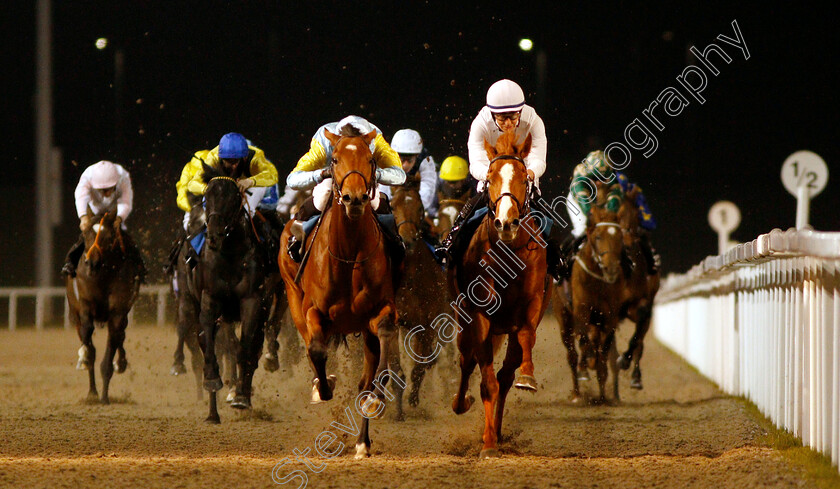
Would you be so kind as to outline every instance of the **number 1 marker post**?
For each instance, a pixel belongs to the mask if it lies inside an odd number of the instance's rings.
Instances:
[[[724,254],[729,247],[729,239],[730,233],[736,229],[740,223],[741,217],[740,211],[736,205],[729,201],[717,201],[710,209],[708,215],[708,220],[709,224],[714,230],[718,232],[718,254]]]

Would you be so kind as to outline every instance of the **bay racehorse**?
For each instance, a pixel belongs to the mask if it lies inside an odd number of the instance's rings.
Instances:
[[[95,325],[107,325],[108,331],[107,345],[100,368],[103,384],[101,402],[109,405],[109,384],[114,371],[121,374],[127,367],[126,353],[123,345],[127,323],[127,316],[138,295],[140,284],[138,264],[125,256],[129,238],[115,221],[116,213],[112,212],[94,217],[88,208],[88,215],[94,223],[82,232],[85,244],[85,251],[77,269],[76,277],[66,277],[65,281],[70,321],[75,327],[82,344],[76,369],[86,369],[89,373],[89,400],[98,398],[94,372],[95,350],[92,340]]]
[[[404,337],[408,337],[407,354],[415,361],[411,373],[412,386],[408,401],[411,406],[415,407],[419,405],[419,393],[425,374],[437,361],[441,353],[438,338],[438,332],[431,327],[436,317],[446,309],[448,302],[446,275],[444,271],[435,261],[432,250],[425,240],[430,239],[425,230],[424,210],[419,191],[419,182],[411,179],[404,186],[394,187],[391,204],[398,231],[406,247],[405,268],[400,288],[397,290],[396,301],[397,308],[400,312],[399,321]],[[397,419],[403,419],[402,404],[402,395],[397,395]],[[422,327],[412,331],[418,324]]]
[[[517,388],[533,391],[537,389],[531,352],[536,340],[536,329],[547,307],[549,296],[545,243],[541,239],[541,227],[529,212],[531,186],[523,158],[528,154],[531,144],[530,134],[522,144],[517,144],[514,132],[507,132],[498,138],[495,147],[485,141],[485,146],[490,162],[487,178],[488,205],[486,214],[473,236],[465,253],[449,268],[449,279],[456,295],[458,321],[462,329],[458,336],[458,346],[460,353],[460,385],[452,406],[455,413],[462,414],[470,409],[473,399],[468,394],[470,376],[477,363],[481,373],[481,397],[486,411],[481,458],[499,456],[497,445],[501,432],[506,396],[514,383],[516,370],[521,370],[515,384]],[[493,359],[506,336],[508,347],[502,368],[494,376]]]
[[[201,329],[204,360],[204,388],[210,392],[210,411],[206,421],[216,423],[220,421],[216,405],[216,392],[223,387],[215,347],[219,321],[242,322],[237,355],[237,369],[236,394],[230,406],[241,409],[251,408],[252,380],[257,367],[263,340],[263,326],[267,318],[273,294],[270,275],[263,250],[259,248],[261,240],[245,207],[245,200],[234,178],[223,174],[222,171],[204,164],[202,178],[207,185],[205,192],[205,205],[207,230],[205,247],[197,265],[196,290],[200,292],[200,306],[199,321]]]
[[[304,341],[316,378],[313,382],[312,402],[332,400],[335,376],[327,376],[326,368],[329,339],[335,335],[361,333],[364,345],[364,364],[356,405],[365,413],[356,444],[356,459],[370,456],[369,417],[378,417],[385,408],[384,399],[393,400],[393,395],[384,388],[388,381],[403,382],[388,366],[397,368],[399,352],[395,295],[396,284],[384,237],[371,206],[376,184],[376,163],[368,147],[377,133],[361,134],[348,125],[341,129],[341,136],[325,131],[327,137],[334,147],[330,169],[333,184],[331,201],[321,216],[320,222],[304,243],[309,257],[297,283],[298,266],[284,251],[279,256],[281,274],[285,283],[291,315]],[[291,235],[291,223],[288,223],[281,238],[281,243],[286,243]]]
[[[650,325],[654,298],[659,288],[660,274],[648,275],[648,265],[640,244],[642,230],[640,225],[639,210],[635,202],[639,188],[635,187],[625,194],[617,216],[623,232],[623,243],[628,256],[634,265],[630,276],[626,278],[622,298],[622,315],[635,323],[635,329],[627,349],[618,359],[619,368],[626,370],[633,364],[633,370],[631,376],[631,388],[642,389],[642,379],[640,363],[644,348],[644,339]]]
[[[599,206],[593,206],[589,215],[585,241],[575,256],[570,280],[557,285],[554,290],[554,311],[560,327],[562,339],[567,350],[567,358],[572,374],[573,385],[572,402],[580,401],[578,353],[575,346],[575,339],[580,338],[581,353],[589,363],[581,368],[595,368],[599,385],[599,402],[606,401],[605,388],[609,369],[613,372],[613,392],[615,400],[619,401],[617,370],[617,351],[615,341],[615,332],[622,313],[622,300],[625,284],[621,266],[623,239],[617,215]]]

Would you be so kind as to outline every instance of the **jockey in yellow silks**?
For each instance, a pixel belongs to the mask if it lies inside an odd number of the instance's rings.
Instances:
[[[300,231],[306,233],[314,227],[315,217],[325,209],[332,193],[332,180],[329,176],[329,164],[332,158],[333,146],[326,136],[325,131],[329,130],[332,134],[340,134],[343,128],[348,125],[363,135],[376,130],[376,136],[370,144],[370,150],[377,165],[376,174],[377,183],[388,185],[402,185],[406,178],[398,153],[392,149],[383,136],[380,129],[363,118],[351,115],[337,122],[329,123],[320,127],[312,137],[309,151],[300,158],[296,166],[286,179],[287,185],[293,189],[304,190],[312,188],[312,197],[303,203],[295,218],[301,224],[306,223],[289,242],[289,253],[296,262],[300,260],[299,252],[300,248],[299,242],[303,236]],[[392,224],[393,219],[386,197],[380,194],[377,188],[371,205],[390,240],[399,240]]]

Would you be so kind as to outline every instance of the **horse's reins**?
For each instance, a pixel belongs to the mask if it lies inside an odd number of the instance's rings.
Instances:
[[[87,262],[90,258],[90,255],[94,248],[99,249],[100,253],[103,253],[103,251],[99,244],[100,233],[104,226],[105,217],[109,214],[107,213],[100,219],[99,225],[93,245],[90,247],[85,255],[85,259]],[[112,248],[118,244],[119,244],[121,251],[125,254],[125,246],[122,235],[118,226],[115,231],[117,238],[113,243]]]
[[[245,192],[239,191],[241,199],[239,208],[234,216],[238,215],[244,207],[248,211],[249,217],[252,213],[250,205],[245,197]],[[231,177],[225,176],[215,176],[210,179],[208,183],[214,180],[223,180],[230,181],[237,185],[237,180]],[[258,242],[262,243],[262,241],[253,223],[253,217],[248,219],[251,228]],[[213,212],[215,213],[208,214],[207,219],[208,223],[211,216],[221,216],[221,213]],[[229,225],[225,225],[225,230],[226,234],[228,233],[227,229]]]
[[[589,269],[586,265],[584,261],[575,257],[576,260],[584,271],[591,276],[599,280],[609,284],[615,283],[617,279],[607,280],[603,274],[598,275]],[[602,266],[602,262],[601,255],[609,253],[608,251],[600,254],[596,254],[594,243],[590,243],[591,254],[593,259],[599,267]],[[610,222],[603,222],[594,224],[595,227],[603,227],[607,226],[622,229],[619,224]]]

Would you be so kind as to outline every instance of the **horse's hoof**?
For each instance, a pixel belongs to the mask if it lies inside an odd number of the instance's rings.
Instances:
[[[128,364],[127,360],[123,359],[119,359],[121,360],[114,361],[113,363],[115,370],[116,373],[119,374],[123,373],[126,371]]]
[[[214,393],[222,389],[224,385],[220,378],[216,378],[214,379],[204,379],[204,383],[203,383],[205,390]]]
[[[328,380],[327,384],[329,392],[324,395],[320,394],[320,388],[319,381],[317,378],[313,380],[313,385],[311,398],[310,403],[315,404],[328,401],[332,399],[333,395],[333,391],[336,384],[337,379],[335,375],[329,375],[327,379]]]
[[[474,401],[474,396],[468,395],[464,398],[462,403],[459,403],[459,399],[457,393],[453,399],[453,411],[457,414],[462,414],[468,412],[472,405]]]
[[[85,360],[80,358],[77,363],[76,368],[78,370],[88,370],[91,368],[90,363],[89,363]]]
[[[640,390],[644,389],[642,384],[641,379],[632,379],[630,385],[632,389]]]
[[[369,447],[363,443],[359,443],[355,445],[356,452],[353,459],[360,460],[371,456]]]
[[[108,397],[103,397],[100,401],[102,405],[110,405],[110,401]]]
[[[361,401],[361,407],[357,404],[357,408],[361,408],[359,413],[367,419],[380,419],[385,410],[384,407],[384,402],[374,395],[366,395]]]
[[[482,449],[479,456],[480,459],[500,458],[501,454],[498,449],[494,448],[490,448],[486,449]]]
[[[583,400],[583,398],[578,394],[573,394],[570,399],[570,401],[571,403],[576,405],[581,403]]]
[[[537,385],[536,379],[532,376],[526,375],[519,375],[516,380],[514,386],[519,389],[535,392],[538,390]]]
[[[228,393],[226,397],[225,402],[229,403],[233,402],[236,397],[236,394],[235,389],[231,389]]]
[[[243,395],[236,395],[231,403],[231,407],[238,409],[242,409],[243,410],[251,408],[251,402],[249,398]]]
[[[182,375],[187,373],[187,369],[183,363],[176,363],[171,367],[170,371],[170,375],[175,376]]]
[[[211,424],[219,424],[221,423],[220,418],[218,415],[214,416],[210,415],[205,420],[206,423]]]
[[[274,372],[280,369],[279,361],[276,355],[272,355],[267,353],[264,357],[264,367],[266,371],[270,372]]]
[[[587,371],[585,370],[579,370],[577,376],[578,381],[586,382],[590,380],[590,378]]]
[[[629,369],[631,362],[629,357],[623,354],[618,357],[617,362],[618,369],[625,370]]]
[[[398,422],[402,422],[406,420],[405,415],[403,411],[400,411],[396,413],[394,419]]]

